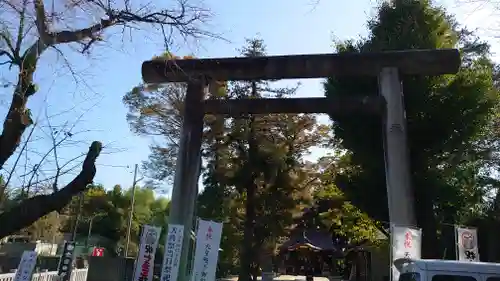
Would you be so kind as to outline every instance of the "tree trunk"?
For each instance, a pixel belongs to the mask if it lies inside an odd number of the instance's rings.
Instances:
[[[0,136],[0,168],[2,168],[5,163],[13,154],[20,144],[22,136],[27,127],[31,125],[32,123],[30,112],[26,107],[27,102],[29,97],[33,95],[36,91],[36,87],[33,83],[33,78],[36,65],[37,57],[33,58],[26,58],[26,62],[19,71],[18,78],[18,82],[14,91],[9,109],[3,125],[3,130]],[[3,202],[5,191],[7,184],[3,185],[0,185],[0,202]],[[33,63],[29,63],[33,60]]]
[[[270,245],[265,245],[264,247],[260,247],[262,248],[262,253],[258,256],[260,256],[259,263],[261,267],[262,271],[262,281],[273,281],[274,274],[273,269],[273,255],[274,257],[273,251],[270,247]]]
[[[256,187],[254,183],[248,185],[246,190],[247,196],[245,210],[246,208],[246,213],[244,225],[244,237],[242,243],[242,257],[240,266],[239,281],[251,281],[252,263],[253,265],[254,255],[253,246],[254,242],[253,235],[254,231],[255,211],[255,199]],[[253,175],[251,178],[253,179]]]
[[[255,140],[254,116],[250,116],[249,121],[249,128],[250,130],[247,136],[248,149],[247,154],[246,172],[248,173],[245,181],[246,195],[247,195],[245,209],[244,237],[242,243],[242,257],[240,266],[239,281],[251,281],[253,273],[252,266],[255,262],[255,258],[256,254],[254,249],[255,243],[254,227],[256,219],[256,200],[257,186],[255,182],[256,176],[254,172],[255,165],[258,163],[259,151],[258,146]],[[257,90],[256,83],[252,82],[251,97],[257,97]]]
[[[442,253],[440,258],[448,260],[456,260],[455,229],[454,225],[456,220],[455,219],[457,212],[453,207],[445,210],[444,221],[446,224],[441,224],[441,237],[440,235]]]
[[[422,258],[427,259],[438,259],[442,258],[442,253],[437,234],[437,223],[436,218],[434,212],[434,207],[432,201],[433,197],[429,194],[423,194],[429,190],[433,188],[429,186],[420,189],[418,185],[414,187],[416,195],[416,200],[417,204],[413,205],[415,206],[416,217],[418,226],[422,228],[422,250],[421,254]]]
[[[259,269],[258,265],[256,263],[252,263],[251,272],[252,281],[257,281],[258,277]]]

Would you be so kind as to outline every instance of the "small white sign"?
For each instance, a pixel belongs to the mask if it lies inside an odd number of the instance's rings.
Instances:
[[[22,255],[20,263],[18,267],[13,281],[31,281],[31,278],[36,265],[37,259],[37,253],[34,251],[24,251]]]
[[[392,262],[391,267],[392,280],[398,280],[400,275],[398,270],[394,265],[394,261],[401,258],[417,259],[421,259],[421,229],[412,228],[408,227],[403,227],[393,226],[391,229],[391,258]]]
[[[184,225],[170,224],[168,226],[168,232],[165,241],[163,262],[162,266],[161,281],[176,281],[178,276],[180,258],[181,254],[184,234]]]
[[[196,244],[194,261],[193,274],[192,280],[197,281],[214,281],[217,267],[219,249],[222,233],[222,228],[223,224],[211,221],[198,220],[198,229],[196,239]]]
[[[477,229],[475,228],[455,227],[455,232],[457,247],[457,260],[462,261],[471,262],[480,261],[479,256],[478,248]]]

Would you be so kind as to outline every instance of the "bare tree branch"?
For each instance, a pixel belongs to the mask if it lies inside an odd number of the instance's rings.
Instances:
[[[56,192],[48,195],[37,195],[23,201],[18,205],[0,214],[0,238],[2,238],[30,225],[42,217],[53,211],[59,211],[64,208],[74,195],[84,191],[87,186],[92,183],[96,172],[95,162],[101,151],[103,145],[99,142],[95,141],[91,145],[82,166],[82,170],[68,185]]]
[[[25,151],[30,140],[35,130],[36,126],[35,124],[31,129],[25,142],[10,172],[4,185],[0,187],[0,206],[3,201],[5,190],[5,189],[9,184],[11,180],[18,163],[21,157],[23,152]]]

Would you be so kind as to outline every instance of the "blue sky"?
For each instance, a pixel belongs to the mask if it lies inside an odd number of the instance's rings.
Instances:
[[[142,62],[163,51],[162,38],[141,33],[124,43],[117,34],[107,38],[111,47],[97,48],[89,58],[68,52],[67,58],[81,79],[77,84],[66,68],[61,68],[65,62],[53,52],[44,55],[36,76],[40,91],[29,104],[35,115],[46,125],[45,114],[58,116],[50,119],[53,126],[67,122],[72,123],[79,119],[72,132],[79,132],[66,147],[60,149],[59,158],[68,160],[85,151],[92,140],[102,141],[106,147],[103,154],[98,160],[98,170],[95,181],[109,187],[118,184],[127,187],[131,186],[133,165],[147,159],[149,139],[131,134],[125,117],[127,111],[121,100],[126,92],[141,82],[140,70]],[[341,40],[366,35],[366,21],[374,12],[375,1],[366,0],[346,1],[316,0],[273,0],[233,1],[207,0],[203,3],[215,13],[209,28],[218,33],[228,41],[204,39],[194,46],[181,46],[182,41],[172,50],[179,55],[194,54],[199,57],[222,57],[235,56],[246,38],[258,36],[264,40],[270,55],[331,52],[333,39]],[[472,9],[468,7],[457,9],[449,0],[443,3],[459,14],[458,19],[474,28],[494,24],[485,22],[485,13],[480,11],[471,14]],[[304,80],[298,94],[304,96],[322,96],[321,80]],[[51,147],[50,139],[46,135],[28,146],[37,150],[29,155],[28,162],[34,163],[41,158],[35,154],[43,153]],[[0,90],[0,110],[5,111],[12,92],[8,88]],[[54,162],[50,156],[45,163],[45,176],[52,174]],[[1,77],[12,78],[12,74],[5,68],[0,68]],[[17,170],[12,182],[21,182],[23,171]],[[320,156],[324,151],[318,150],[313,152],[311,159]],[[14,161],[15,156],[5,168],[8,172]],[[66,183],[72,176],[68,174],[61,179]],[[37,130],[35,136],[44,136],[43,131]],[[26,161],[23,155],[20,162]]]

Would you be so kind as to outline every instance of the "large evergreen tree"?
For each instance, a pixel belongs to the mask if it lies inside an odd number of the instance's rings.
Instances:
[[[451,16],[428,1],[407,0],[384,3],[378,8],[377,16],[369,22],[369,36],[357,42],[349,41],[337,45],[338,52],[367,52],[389,50],[451,48],[460,48],[463,61],[459,74],[436,77],[410,76],[402,77],[408,128],[410,155],[411,182],[414,190],[415,206],[418,225],[423,228],[423,258],[441,258],[443,251],[438,242],[438,233],[445,235],[447,224],[456,223],[475,212],[479,212],[482,201],[491,186],[484,184],[484,179],[488,178],[488,172],[484,168],[489,160],[488,155],[494,144],[489,128],[498,100],[498,93],[493,86],[494,69],[488,53],[488,46],[473,37],[471,33],[460,29]],[[371,217],[388,222],[388,215],[382,143],[382,120],[357,116],[344,117],[332,116],[334,135],[340,149],[345,149],[353,167],[337,177],[337,184],[357,206],[368,212]],[[377,79],[368,77],[331,77],[325,84],[325,95],[330,96],[351,95],[355,93],[368,93],[378,95]],[[452,253],[453,245],[443,245]]]
[[[80,201],[80,196],[75,196],[71,202],[65,209],[61,217],[65,218],[62,224],[61,231],[65,233],[72,233],[76,227],[77,241],[84,241],[87,246],[92,247],[97,240],[100,246],[106,247],[108,253],[118,253],[122,254],[125,248],[129,216],[130,214],[132,189],[123,190],[121,186],[117,185],[107,190],[103,186],[95,185],[88,188],[84,194],[83,201]],[[150,188],[137,186],[135,192],[135,197],[134,210],[132,218],[130,242],[129,247],[129,256],[134,256],[138,253],[140,236],[140,229],[142,225],[147,224],[161,226],[163,229],[161,240],[159,247],[161,252],[163,252],[163,243],[166,232],[166,223],[165,216],[168,212],[169,202],[166,198],[156,197],[154,193]]]

